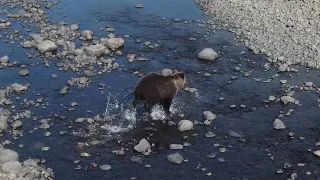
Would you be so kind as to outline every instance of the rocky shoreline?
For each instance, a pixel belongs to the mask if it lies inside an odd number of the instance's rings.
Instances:
[[[198,5],[202,9],[208,14],[213,15],[215,22],[219,22],[224,27],[237,34],[237,38],[241,39],[245,46],[257,53],[269,56],[268,61],[273,62],[279,65],[283,64],[290,65],[298,64],[307,66],[307,67],[320,69],[320,37],[319,33],[320,27],[320,11],[318,7],[320,7],[320,1],[316,0],[304,1],[295,0],[291,1],[284,1],[244,0],[195,0]]]

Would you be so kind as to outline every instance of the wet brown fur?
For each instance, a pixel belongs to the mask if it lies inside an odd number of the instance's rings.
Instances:
[[[138,103],[144,103],[144,107],[146,111],[150,113],[151,108],[157,103],[163,106],[166,113],[170,113],[169,110],[173,99],[176,95],[178,91],[184,88],[186,84],[186,80],[184,72],[176,72],[176,73],[166,76],[160,74],[154,73],[150,73],[142,77],[138,82],[135,89],[134,94],[134,100],[132,103],[134,109]]]

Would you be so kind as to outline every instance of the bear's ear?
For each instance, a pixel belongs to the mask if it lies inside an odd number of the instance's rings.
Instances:
[[[185,77],[185,74],[182,72],[180,72],[178,73],[179,77],[181,77],[184,81]]]

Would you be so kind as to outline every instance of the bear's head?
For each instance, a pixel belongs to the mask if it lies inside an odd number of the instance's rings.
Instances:
[[[182,72],[177,72],[173,74],[172,75],[173,79],[175,83],[176,84],[178,89],[182,89],[186,87],[187,81],[185,74]]]

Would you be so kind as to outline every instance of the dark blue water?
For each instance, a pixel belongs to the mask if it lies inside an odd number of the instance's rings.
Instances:
[[[315,149],[314,145],[319,135],[319,113],[316,100],[318,97],[317,93],[296,92],[295,96],[304,105],[299,107],[294,105],[284,106],[277,104],[267,107],[263,101],[270,95],[282,96],[283,94],[279,80],[288,78],[288,84],[301,84],[306,81],[312,81],[317,84],[319,80],[316,72],[306,73],[302,68],[299,74],[294,73],[295,79],[290,79],[289,73],[282,74],[270,83],[255,82],[253,78],[269,79],[277,70],[265,71],[263,67],[266,57],[259,55],[254,55],[244,47],[236,45],[234,34],[219,29],[214,33],[208,33],[206,28],[199,28],[197,20],[207,19],[191,0],[181,1],[112,1],[102,0],[92,1],[84,0],[76,1],[66,0],[48,10],[50,22],[80,23],[80,31],[87,29],[94,31],[96,37],[105,37],[107,33],[98,29],[108,26],[114,27],[116,36],[130,35],[125,40],[125,46],[121,51],[125,54],[116,58],[122,69],[104,75],[90,78],[91,82],[87,88],[70,87],[67,95],[61,96],[58,92],[70,78],[80,76],[72,72],[59,71],[55,65],[58,60],[52,59],[48,68],[36,63],[42,59],[28,58],[24,54],[33,50],[20,49],[17,43],[11,46],[1,42],[0,55],[9,54],[11,59],[27,66],[31,74],[27,77],[18,76],[19,67],[0,69],[0,86],[4,87],[15,82],[32,84],[27,93],[19,96],[21,100],[14,100],[17,110],[30,109],[39,118],[51,118],[52,127],[48,130],[36,130],[31,134],[27,134],[6,147],[19,151],[21,161],[29,157],[46,159],[45,165],[53,169],[58,180],[117,179],[129,179],[133,177],[140,179],[286,179],[291,173],[297,172],[300,179],[319,179],[318,170],[320,163],[307,149]],[[133,89],[139,77],[131,74],[135,71],[145,73],[162,70],[164,68],[177,69],[186,72],[190,86],[198,89],[198,94],[191,94],[187,92],[181,92],[177,95],[175,108],[184,114],[184,119],[174,115],[171,120],[177,122],[182,119],[203,121],[202,112],[208,110],[218,114],[212,126],[197,125],[193,131],[181,133],[177,131],[175,126],[169,126],[159,121],[143,121],[141,108],[138,112],[138,124],[129,132],[110,140],[105,138],[104,132],[98,132],[92,137],[79,137],[72,135],[74,131],[86,131],[88,124],[75,124],[75,119],[82,117],[92,117],[105,114],[109,91],[121,103],[125,105],[133,98],[128,92]],[[131,155],[140,155],[133,151],[133,147],[140,139],[150,136],[149,143],[154,143],[153,153],[141,163],[130,162]],[[282,109],[286,112],[291,108],[295,109],[294,115],[282,118],[288,129],[278,132],[272,128],[272,123]],[[222,55],[214,62],[198,60],[196,56],[204,47],[211,47]],[[44,97],[44,102],[49,104],[45,109],[33,107],[25,107],[18,105],[24,98],[34,99]],[[178,165],[170,164],[165,157],[172,152],[180,152],[189,161]],[[129,52],[148,57],[150,61],[129,63],[126,56]],[[77,146],[77,142],[89,142],[93,140],[100,140],[106,142],[102,145],[86,147],[80,150]],[[168,149],[169,144],[188,142],[193,145],[178,151]],[[160,44],[158,48],[151,49],[135,42],[138,38],[142,40]],[[25,119],[23,129],[26,132],[38,125],[37,121]],[[92,167],[91,163],[110,164],[113,169],[105,171]],[[230,129],[243,135],[245,143],[227,135]],[[110,152],[121,147],[127,148],[125,157],[118,157]],[[284,174],[276,174],[277,170],[282,168],[285,162],[292,164],[292,168],[284,169]],[[76,102],[80,105],[70,113],[67,109],[70,102]],[[214,138],[204,138],[206,131],[213,131],[218,135]],[[102,95],[97,85],[103,81],[107,86]],[[87,152],[95,155],[87,158],[80,157],[80,152]],[[38,145],[51,147],[49,151],[43,153]],[[78,165],[72,162],[80,159],[81,170],[73,169]],[[156,132],[144,131],[145,126],[156,128]],[[292,140],[287,137],[288,132],[294,132],[296,138]],[[212,152],[217,153],[217,157],[210,159],[205,157]],[[134,8],[137,3],[145,4],[143,9]],[[242,68],[238,74],[233,69],[240,64]],[[219,147],[227,147],[227,152],[219,153]],[[250,77],[244,77],[241,73],[252,71]],[[53,135],[46,137],[42,135],[49,130]],[[51,79],[52,73],[58,74],[58,79]],[[306,167],[298,167],[297,163],[306,163]],[[19,22],[13,24],[13,28],[19,28]],[[210,77],[203,76],[205,72],[212,73]],[[64,135],[60,135],[58,131],[69,131]],[[238,76],[237,80],[230,80],[233,75]],[[143,164],[150,164],[152,168],[145,168]],[[174,18],[180,18],[181,22],[174,22]],[[18,144],[25,144],[24,148],[18,148]],[[231,104],[236,104],[237,108],[230,108]],[[240,104],[245,104],[246,108],[239,108]],[[225,101],[220,101],[218,97],[224,97]],[[307,170],[313,173],[306,176]],[[186,134],[189,139],[182,139]],[[8,134],[5,138],[12,139]],[[223,157],[223,163],[218,159]],[[244,50],[246,54],[239,54]],[[301,141],[300,136],[306,139]],[[195,38],[196,42],[189,39]],[[274,160],[269,159],[274,155]],[[255,106],[256,111],[251,110]],[[206,168],[205,172],[200,168]],[[206,176],[210,172],[212,176]]]

